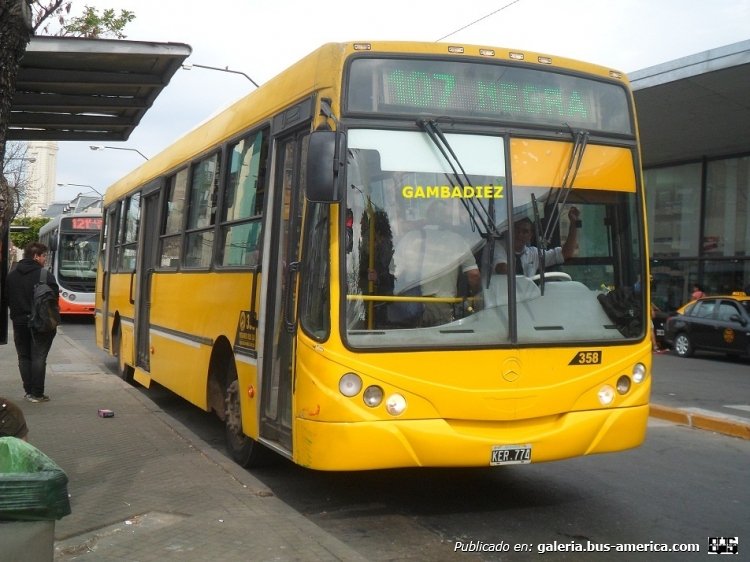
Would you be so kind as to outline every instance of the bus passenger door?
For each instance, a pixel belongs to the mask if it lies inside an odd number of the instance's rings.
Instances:
[[[152,191],[148,194],[148,187],[143,196],[141,215],[142,235],[138,252],[141,262],[138,272],[138,277],[136,299],[136,324],[135,328],[136,366],[146,371],[150,371],[150,326],[151,286],[152,276],[156,266],[159,230],[159,191]]]
[[[104,244],[103,248],[104,254],[99,256],[101,263],[101,269],[103,273],[101,279],[97,279],[97,283],[101,283],[101,309],[98,313],[102,316],[97,335],[97,339],[101,338],[101,347],[108,350],[112,353],[116,352],[111,347],[110,335],[111,331],[111,325],[109,317],[110,291],[109,291],[112,272],[116,271],[116,252],[114,248],[117,234],[118,214],[119,204],[114,204],[107,211],[104,223],[104,231],[103,236]]]
[[[292,399],[296,318],[296,296],[298,261],[304,193],[300,162],[304,160],[308,136],[300,133],[276,139],[276,168],[272,220],[276,223],[267,232],[271,233],[269,263],[265,325],[263,376],[261,399],[260,434],[263,439],[280,444],[284,448],[291,450]]]

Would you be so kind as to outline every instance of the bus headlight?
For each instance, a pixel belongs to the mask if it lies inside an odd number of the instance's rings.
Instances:
[[[355,396],[362,390],[362,380],[356,373],[346,373],[341,378],[339,382],[339,390],[344,396],[351,397]]]
[[[626,394],[630,390],[631,386],[631,380],[627,375],[623,375],[618,378],[616,388],[618,393],[622,395]]]
[[[613,387],[609,385],[604,385],[598,392],[598,398],[601,404],[605,406],[610,404],[614,401],[615,391]]]
[[[70,301],[75,301],[76,299],[76,295],[72,293],[70,293],[68,297]]]
[[[393,394],[387,398],[385,405],[387,412],[392,415],[395,416],[401,415],[405,410],[407,405],[406,400],[402,395],[398,394]]]
[[[384,395],[383,389],[378,386],[370,386],[365,389],[363,395],[363,399],[366,405],[370,407],[376,407],[382,402]]]
[[[641,363],[636,363],[633,368],[632,373],[632,378],[635,383],[640,383],[644,381],[647,375],[647,371],[645,365]]]

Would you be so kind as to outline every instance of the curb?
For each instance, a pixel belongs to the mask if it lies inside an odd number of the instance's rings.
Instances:
[[[650,416],[656,418],[687,426],[693,428],[711,431],[722,434],[747,440],[750,440],[750,423],[739,419],[706,415],[700,412],[693,411],[652,404],[650,406]]]

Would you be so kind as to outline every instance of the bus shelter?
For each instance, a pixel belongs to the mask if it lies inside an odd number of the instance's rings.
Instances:
[[[8,127],[7,139],[23,141],[45,140],[98,142],[127,140],[148,110],[192,51],[191,46],[180,43],[164,43],[59,37],[33,37],[20,64]],[[0,343],[7,343],[8,324],[7,299],[4,289],[8,265],[9,225],[0,224]]]

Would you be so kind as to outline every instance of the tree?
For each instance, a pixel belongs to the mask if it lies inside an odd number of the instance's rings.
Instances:
[[[72,0],[26,0],[31,4],[33,13],[32,23],[34,34],[39,33],[47,35],[87,38],[101,38],[110,37],[121,39],[126,37],[123,32],[125,26],[135,18],[135,14],[127,10],[120,10],[119,17],[113,9],[105,9],[100,15],[97,9],[86,5],[82,15],[68,19],[71,10]]]
[[[67,17],[70,12],[72,0],[0,0],[0,161],[5,162],[7,132],[20,61],[33,34],[41,30],[49,34],[51,24],[56,24],[60,28],[53,35],[93,38],[110,35],[119,38],[124,38],[123,28],[136,17],[132,12],[121,10],[120,15],[116,16],[114,10],[105,10],[100,16],[96,9],[86,6],[83,15],[67,22]],[[13,190],[4,174],[0,174],[0,241],[4,235],[12,217],[16,211],[19,197]]]
[[[72,2],[71,0],[25,0],[29,4],[32,12],[32,28],[35,35],[42,27],[43,34],[49,34],[49,24],[56,19],[60,25],[64,25],[66,14],[70,13]]]
[[[8,186],[8,196],[13,205],[13,212],[9,218],[10,221],[18,212],[28,213],[27,200],[27,196],[29,184],[29,162],[33,162],[34,158],[29,158],[27,154],[28,146],[26,142],[11,142],[7,142],[5,158],[2,163],[2,174],[6,181]]]
[[[86,38],[95,38],[112,36],[118,39],[122,39],[126,37],[123,33],[124,27],[135,18],[135,13],[125,10],[121,10],[119,16],[116,16],[114,9],[105,9],[100,16],[96,9],[86,5],[82,16],[74,18],[68,23],[63,26],[60,35],[67,36],[74,36]]]
[[[22,217],[12,221],[14,226],[28,227],[26,229],[11,233],[10,238],[14,246],[18,248],[22,249],[29,243],[39,240],[39,232],[42,227],[51,220],[49,217]]]

